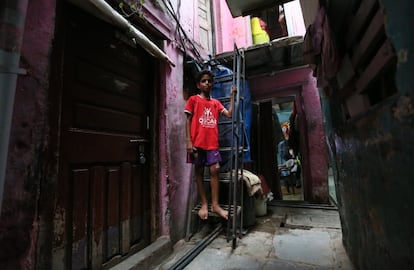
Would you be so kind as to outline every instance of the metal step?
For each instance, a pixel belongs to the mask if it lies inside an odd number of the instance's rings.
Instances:
[[[221,147],[220,146],[219,151],[232,151],[236,150],[236,147]],[[244,149],[241,145],[239,148],[239,153],[244,150]]]
[[[221,121],[217,124],[220,125],[229,125],[237,121],[228,120],[224,120],[226,121]],[[244,121],[243,120],[239,120],[240,124],[244,124]]]
[[[228,220],[229,220],[233,217],[234,213],[234,206],[232,205],[230,205],[230,207],[227,205],[220,204],[220,207],[225,210],[227,210],[229,214],[228,216]],[[211,211],[211,204],[208,204],[208,212],[209,216],[220,217],[219,215],[214,212]],[[201,208],[201,204],[197,204],[192,210],[192,213],[197,214]],[[236,209],[236,214],[237,216],[240,215],[242,208],[241,206],[237,206]]]
[[[230,183],[231,179],[230,174],[230,172],[226,172],[222,173],[219,173],[219,182],[224,183]],[[204,178],[204,182],[210,182],[210,178],[209,173],[205,173]],[[241,174],[239,172],[238,178],[236,178],[240,181],[242,178]],[[232,176],[234,177],[235,175],[233,174]]]
[[[220,101],[221,102],[223,102],[230,101],[230,97],[216,97],[218,98],[214,98]],[[239,99],[240,102],[244,102],[244,97],[242,96],[240,96]]]

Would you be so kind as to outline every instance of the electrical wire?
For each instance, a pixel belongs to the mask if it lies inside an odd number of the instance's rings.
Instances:
[[[179,44],[183,47],[185,54],[187,54],[186,49],[186,42],[189,43],[197,59],[200,63],[204,62],[198,49],[192,41],[187,35],[185,31],[181,25],[179,19],[178,19],[175,11],[170,0],[167,0],[168,4],[167,4],[165,0],[162,0],[163,4],[164,4],[168,11],[175,21],[177,25],[178,35],[181,44]]]

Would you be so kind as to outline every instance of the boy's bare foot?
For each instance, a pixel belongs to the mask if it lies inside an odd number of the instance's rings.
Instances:
[[[228,211],[221,208],[220,205],[213,205],[212,208],[212,212],[214,212],[220,216],[227,220],[228,218]]]
[[[208,206],[206,205],[202,205],[198,213],[199,217],[203,220],[206,220],[208,217]]]

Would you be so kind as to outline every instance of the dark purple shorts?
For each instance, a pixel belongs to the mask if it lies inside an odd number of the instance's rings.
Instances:
[[[218,150],[209,150],[197,149],[197,153],[196,154],[192,153],[188,153],[187,156],[187,163],[191,163],[197,165],[203,165],[208,166],[221,162],[221,158],[220,154]]]

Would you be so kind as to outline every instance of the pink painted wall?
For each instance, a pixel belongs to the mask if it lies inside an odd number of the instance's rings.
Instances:
[[[18,77],[15,98],[15,102],[10,139],[9,152],[0,222],[0,269],[35,269],[37,240],[39,236],[39,224],[43,222],[42,215],[39,211],[39,207],[44,205],[38,201],[41,178],[45,184],[56,180],[51,173],[54,169],[55,163],[45,161],[51,152],[53,147],[48,140],[49,129],[47,115],[48,107],[47,100],[49,84],[49,59],[54,31],[55,2],[44,0],[35,1],[28,1],[28,11],[26,17],[23,41],[19,68],[27,70],[27,74]]]
[[[285,16],[286,23],[288,32],[288,36],[304,36],[306,32],[306,30],[303,16],[302,11],[301,4],[299,0],[295,0],[284,4]]]
[[[58,148],[57,135],[58,127],[49,125],[57,119],[48,119],[49,111],[58,104],[48,104],[48,95],[55,95],[49,83],[62,74],[49,74],[51,68],[50,62],[56,24],[58,20],[55,1],[39,0],[29,1],[20,67],[27,70],[27,75],[19,77],[16,95],[10,143],[8,164],[0,224],[0,269],[35,269],[35,265],[49,264],[51,257],[47,251],[52,242],[54,192],[57,181],[57,166]],[[191,166],[185,163],[184,130],[185,117],[183,110],[185,102],[182,94],[183,76],[183,51],[178,45],[172,20],[148,2],[149,7],[146,19],[166,38],[163,49],[174,62],[175,68],[162,62],[160,66],[159,97],[160,99],[158,141],[155,148],[159,150],[159,178],[155,179],[159,188],[155,195],[160,200],[154,212],[158,217],[160,222],[156,225],[160,230],[155,237],[162,235],[169,235],[173,238],[182,238],[185,229],[186,209],[191,171]],[[188,21],[192,19],[193,13],[184,13]],[[36,256],[36,248],[40,248],[39,256]]]
[[[174,241],[183,238],[182,234],[185,230],[187,208],[186,210],[190,182],[191,166],[186,163],[185,134],[185,115],[183,109],[185,105],[182,86],[183,70],[182,68],[183,60],[182,54],[178,53],[172,42],[168,42],[165,47],[166,52],[176,64],[175,68],[168,66],[162,67],[160,84],[161,92],[161,104],[159,112],[160,122],[159,133],[160,139],[159,143],[160,163],[160,196],[161,208],[160,210],[162,222],[161,224],[162,234],[169,235]]]
[[[250,25],[250,16],[233,18],[225,0],[214,0],[214,14],[216,37],[216,46],[217,54],[225,52],[233,51],[234,47],[234,43],[236,43],[238,48],[248,47],[248,46],[252,45],[252,41]]]
[[[310,175],[311,180],[305,188],[311,194],[310,198],[315,202],[322,202],[327,203],[329,200],[328,179],[327,177],[329,160],[323,125],[323,118],[319,94],[316,79],[312,76],[313,71],[307,68],[308,76],[308,83],[302,86],[303,88],[302,94],[304,102],[304,109],[306,116],[307,145],[309,156],[308,165],[307,169]]]
[[[183,71],[182,66],[183,60],[180,41],[172,30],[169,37],[170,41],[165,42],[165,51],[176,64],[176,68],[166,67],[161,71],[162,76],[160,84],[161,93],[160,124],[160,156],[161,160],[160,173],[160,201],[162,217],[162,234],[169,234],[173,241],[181,239],[185,230],[187,216],[187,206],[192,176],[191,165],[186,163],[185,136],[185,117],[183,110],[185,103],[183,96]],[[217,49],[217,53],[234,50],[234,39],[239,47],[244,47],[251,45],[250,22],[248,18],[239,18],[233,19],[224,0],[214,0],[214,12]],[[175,1],[174,5],[180,22],[188,37],[192,39],[201,55],[207,59],[207,55],[212,53],[204,50],[199,43],[198,12],[197,1],[186,1],[184,6],[181,1]],[[190,44],[186,44],[187,53],[194,56]]]
[[[302,161],[304,169],[305,183],[305,199],[314,202],[328,202],[329,197],[327,177],[328,171],[328,156],[324,133],[322,114],[319,95],[316,83],[316,79],[312,76],[312,70],[307,68],[300,68],[294,70],[279,72],[272,76],[257,77],[249,80],[249,85],[251,92],[253,101],[268,99],[277,96],[295,94],[299,96],[304,114],[304,126],[300,129],[306,131],[300,133],[301,139],[301,147]]]
[[[48,260],[48,254],[41,254],[41,258],[35,258],[35,248],[41,240],[45,243],[51,239],[39,237],[38,223],[45,235],[54,225],[46,222],[54,213],[47,199],[49,194],[53,199],[53,188],[57,181],[57,157],[58,151],[55,133],[58,127],[51,126],[48,112],[54,104],[48,104],[48,95],[54,95],[49,84],[51,78],[61,74],[50,74],[50,63],[56,20],[56,1],[39,0],[29,2],[21,65],[28,70],[28,74],[19,78],[16,94],[16,101],[10,145],[10,154],[4,196],[2,216],[2,233],[8,238],[1,238],[0,269],[34,269],[36,260]],[[159,226],[161,235],[170,235],[173,241],[181,239],[184,233],[191,176],[191,166],[185,162],[185,117],[183,110],[185,102],[182,89],[183,81],[183,51],[180,47],[171,19],[164,15],[147,1],[149,6],[148,21],[166,37],[163,49],[176,65],[172,67],[162,63],[160,69],[159,96],[160,100],[158,137],[159,165],[157,184],[158,188],[156,195],[159,200],[159,207],[155,210],[161,220]],[[239,47],[251,45],[250,25],[248,19],[242,17],[233,20],[224,0],[215,0],[215,11],[218,52],[232,51],[234,39]],[[199,35],[194,31],[195,17],[194,8],[181,6],[177,8],[180,20],[194,39]],[[311,73],[302,76],[304,85],[307,81],[310,86],[303,86],[303,93],[316,104],[317,95],[313,91],[314,82],[310,80]],[[311,129],[309,134],[316,143],[316,138],[324,139],[318,132],[319,119],[309,114],[309,123],[315,123],[316,127]],[[320,156],[311,161],[313,166],[321,164],[320,175],[324,170]],[[313,153],[323,153],[322,145],[316,144],[311,149]],[[264,91],[268,91],[270,87],[258,81],[252,82]],[[284,79],[286,84],[292,83],[299,80],[292,75],[288,79]],[[42,201],[38,197],[41,178],[42,180]],[[315,189],[323,193],[325,188],[315,184]],[[319,175],[313,173],[314,183],[318,183]],[[268,83],[279,83],[283,80],[278,76],[278,80],[268,81]],[[318,110],[310,105],[308,110]],[[39,211],[38,205],[43,206]]]
[[[214,14],[216,38],[216,46],[217,54],[234,50],[234,43],[236,43],[238,48],[246,48],[252,45],[252,36],[250,22],[250,16],[240,17],[233,18],[225,0],[214,0]],[[304,36],[306,31],[301,6],[299,0],[297,0],[284,4],[286,14],[286,20],[288,28],[289,36],[295,36],[297,35]]]
[[[160,75],[160,98],[159,119],[160,123],[159,130],[159,155],[160,159],[159,182],[159,193],[160,207],[159,211],[161,220],[160,227],[162,235],[169,235],[173,242],[183,238],[186,227],[187,209],[191,180],[191,172],[192,166],[186,163],[185,134],[185,120],[184,107],[186,102],[183,95],[183,46],[185,46],[186,53],[193,57],[196,55],[189,41],[183,44],[176,33],[174,21],[169,23],[171,24],[167,42],[164,42],[164,50],[174,63],[175,67],[164,65],[161,66]],[[178,18],[188,38],[194,43],[200,54],[205,60],[209,53],[201,47],[199,41],[198,12],[197,1],[172,1],[175,10]]]

